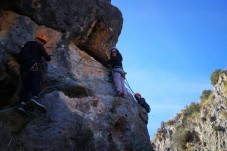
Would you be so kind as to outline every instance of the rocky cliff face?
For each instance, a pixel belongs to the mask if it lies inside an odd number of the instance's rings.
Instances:
[[[197,104],[193,103],[180,113],[173,119],[167,122],[162,124],[161,128],[158,131],[153,141],[157,151],[167,151],[165,150],[174,151],[209,151],[227,151],[227,130],[226,132],[227,124],[227,89],[227,75],[225,70],[220,76],[218,81],[214,88],[213,92],[211,91],[206,91],[207,93],[201,97],[201,102]]]
[[[0,150],[36,150],[40,151],[44,150],[53,151],[71,150],[80,151],[131,151],[152,150],[146,125],[148,118],[146,111],[137,104],[129,93],[126,99],[115,97],[115,90],[113,84],[109,81],[108,76],[109,71],[100,63],[107,58],[109,48],[115,45],[121,32],[123,20],[121,12],[115,7],[111,5],[110,0],[67,0],[63,1],[57,0],[27,0],[13,1],[3,0],[0,3],[0,101]],[[49,54],[52,54],[52,62],[45,64],[43,80],[43,90],[41,94],[42,102],[47,107],[48,111],[46,114],[42,114],[35,110],[27,116],[20,115],[16,110],[6,110],[19,104],[20,81],[19,66],[16,60],[16,55],[27,41],[33,40],[37,33],[41,33],[48,36],[49,40],[45,47]]]

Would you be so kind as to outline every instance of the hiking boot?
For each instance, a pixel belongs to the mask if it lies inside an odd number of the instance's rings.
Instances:
[[[126,99],[126,95],[124,95],[123,92],[121,97],[125,99]]]
[[[120,96],[121,92],[119,91],[118,90],[115,96]]]
[[[17,111],[21,113],[23,115],[27,114],[26,113],[26,103],[25,102],[21,102],[21,103],[17,109]]]
[[[32,105],[32,106],[36,108],[40,111],[44,113],[48,112],[47,111],[46,107],[40,103],[38,102],[38,98],[39,97],[35,96],[33,97],[32,97],[28,103]]]
[[[124,95],[122,92],[118,91],[117,92],[116,96],[121,97],[125,96]]]

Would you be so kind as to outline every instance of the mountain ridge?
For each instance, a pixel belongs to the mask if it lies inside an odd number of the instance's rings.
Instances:
[[[227,134],[226,130],[227,124],[226,120],[227,116],[226,107],[227,109],[227,77],[226,70],[216,70],[211,76],[211,80],[214,87],[214,91],[208,90],[204,90],[201,96],[199,103],[192,103],[179,113],[172,119],[166,122],[163,122],[161,126],[155,136],[152,142],[156,149],[154,150],[161,151],[169,150],[172,151],[180,150],[189,151],[205,150],[218,151],[223,151],[227,149],[226,143],[227,139]]]

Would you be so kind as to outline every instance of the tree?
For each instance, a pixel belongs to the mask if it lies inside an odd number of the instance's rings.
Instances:
[[[211,79],[211,83],[213,86],[217,84],[219,77],[223,72],[221,69],[217,69],[211,74],[210,81]]]
[[[201,100],[207,100],[212,93],[212,90],[204,90],[203,89],[202,94],[200,97]]]

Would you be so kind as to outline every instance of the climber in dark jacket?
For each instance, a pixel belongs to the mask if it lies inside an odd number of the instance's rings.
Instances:
[[[27,108],[27,104],[30,103],[42,111],[46,112],[46,107],[39,103],[38,97],[41,90],[41,89],[42,67],[41,62],[42,57],[44,57],[46,61],[50,61],[52,59],[51,58],[48,54],[44,48],[45,43],[46,43],[48,38],[44,35],[40,34],[38,34],[35,39],[35,41],[31,41],[27,42],[21,50],[18,55],[18,61],[20,65],[20,70],[22,85],[22,87],[20,96],[21,104],[18,109],[18,111],[25,113]],[[32,96],[31,98],[29,94],[31,92]]]
[[[140,103],[140,106],[144,108],[147,112],[148,114],[150,111],[150,107],[146,102],[144,98],[142,97],[140,93],[136,93],[134,96],[138,103],[139,105]]]
[[[126,97],[127,93],[127,91],[125,87],[124,81],[126,72],[123,70],[122,63],[123,59],[121,54],[120,53],[117,48],[114,47],[110,49],[110,58],[107,62],[106,60],[106,64],[110,64],[112,69],[114,81],[115,86],[117,90],[117,94],[115,95],[122,97]]]

